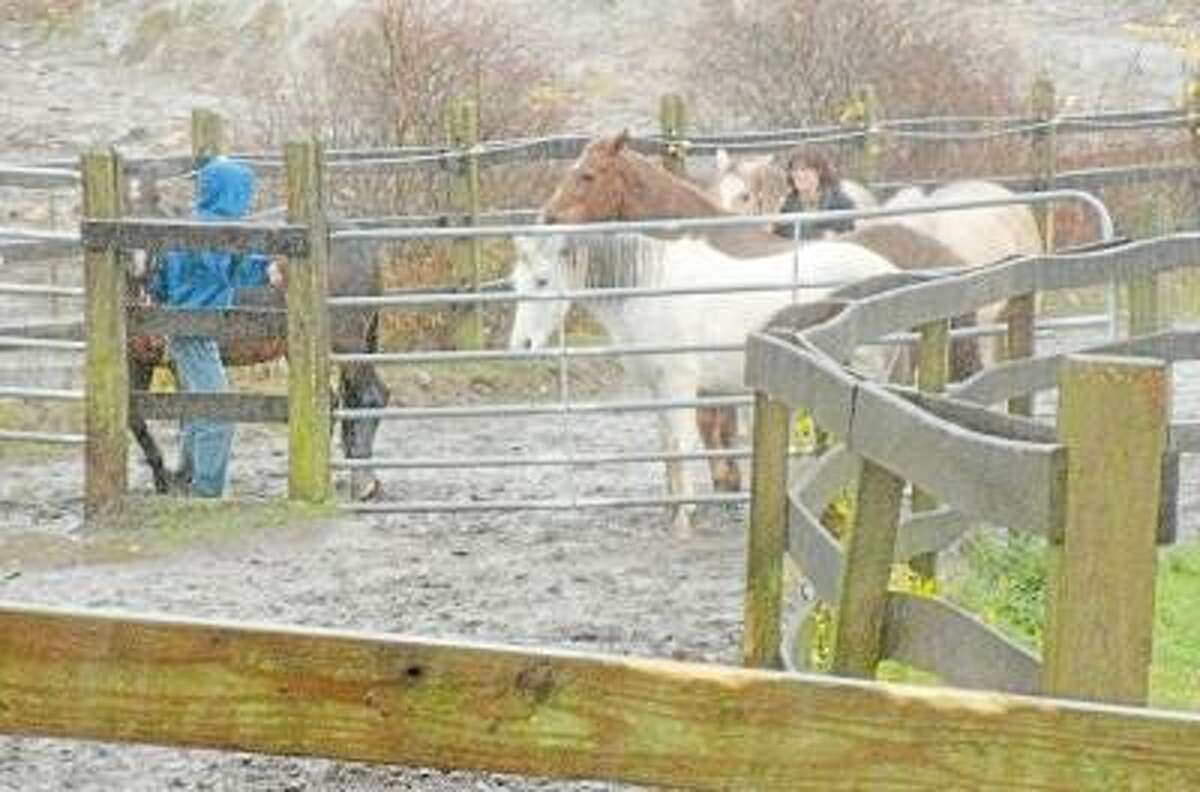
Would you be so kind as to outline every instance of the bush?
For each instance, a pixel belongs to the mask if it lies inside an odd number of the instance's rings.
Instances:
[[[447,142],[446,117],[453,103],[464,97],[477,100],[481,140],[539,135],[564,125],[567,107],[548,69],[537,60],[535,51],[525,46],[514,22],[490,4],[468,0],[375,0],[345,19],[315,44],[310,68],[248,87],[258,97],[257,142],[274,148],[298,134],[313,134],[331,148],[442,146]],[[343,215],[438,214],[462,210],[453,204],[453,162],[442,169],[426,167],[330,175],[331,210]],[[441,286],[451,282],[447,246],[411,244],[404,247],[390,246],[385,281],[387,287]],[[482,168],[481,203],[485,207],[538,204],[551,188],[549,168]],[[392,340],[420,338],[422,346],[446,346],[451,343],[445,314],[388,315],[384,335]],[[506,246],[487,245],[483,278],[495,277],[508,266]],[[485,325],[495,330],[504,322],[490,314]]]
[[[753,4],[708,4],[692,31],[691,83],[706,88],[695,100],[700,123],[720,127],[791,128],[841,122],[860,85],[873,84],[885,118],[913,118],[946,115],[1003,115],[1019,112],[1026,102],[1013,83],[1017,60],[1004,44],[975,36],[954,20],[929,14],[917,15],[911,5],[878,0],[845,3],[838,0],[768,0]],[[1011,163],[1010,139],[994,143],[936,144],[889,142],[884,163],[890,176],[930,177],[985,170],[980,162]],[[845,163],[845,149],[830,152]]]

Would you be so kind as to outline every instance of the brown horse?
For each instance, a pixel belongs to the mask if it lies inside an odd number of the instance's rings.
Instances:
[[[736,216],[698,186],[676,176],[652,160],[629,149],[627,131],[590,142],[542,208],[542,220],[547,223],[576,223],[698,217]],[[928,236],[896,224],[879,224],[843,237],[881,255],[900,268],[913,269],[963,266],[964,261],[946,246]],[[725,228],[697,229],[688,232],[706,239],[711,245],[741,259],[793,248],[793,243],[756,226],[738,226]],[[737,414],[735,408],[698,408],[697,424],[706,449],[728,449],[737,433]],[[709,459],[714,488],[721,491],[738,491],[741,485],[740,471],[735,461],[728,459]],[[954,353],[956,373],[975,369],[979,364],[975,344],[958,344]],[[657,236],[673,236],[666,232],[648,232]]]

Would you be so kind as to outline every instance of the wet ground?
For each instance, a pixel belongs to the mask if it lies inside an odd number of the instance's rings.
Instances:
[[[736,663],[742,604],[744,509],[702,507],[696,537],[685,544],[670,539],[667,514],[659,508],[588,511],[351,516],[283,529],[254,522],[205,541],[202,530],[171,546],[88,535],[81,527],[82,462],[77,453],[0,456],[0,600],[381,631]],[[137,154],[185,150],[188,112],[199,103],[238,111],[238,102],[184,76],[125,66],[108,55],[103,35],[67,52],[21,29],[0,37],[0,158],[66,157],[99,140],[114,141]],[[579,784],[145,747],[112,746],[56,740],[0,739],[0,790],[609,789],[608,784]],[[602,130],[625,124],[652,128],[658,94],[678,88],[674,65],[681,49],[653,3],[556,1],[530,24],[582,96],[576,127]],[[1030,3],[1008,0],[992,3],[948,3],[1001,32],[1016,27],[1031,54],[1048,62],[1068,92],[1084,97],[1132,95],[1139,107],[1163,105],[1177,94],[1178,59],[1167,47],[1142,43],[1121,32],[1120,23],[1157,11],[1163,3]],[[657,465],[580,468],[573,476],[552,468],[384,474],[388,496],[403,499],[655,495],[663,489]],[[563,452],[566,443],[558,420],[529,419],[388,423],[380,433],[378,454],[414,456]],[[279,497],[286,488],[286,438],[274,428],[241,427],[235,445],[230,494],[239,497]],[[638,451],[652,447],[657,435],[651,415],[583,416],[572,419],[570,444],[577,451]],[[1199,473],[1189,463],[1184,470],[1185,534],[1195,536]],[[76,198],[65,193],[52,216],[20,217],[42,225],[69,225]],[[1177,412],[1193,418],[1200,403],[1190,377],[1180,376]],[[148,492],[149,477],[132,454],[131,488]],[[170,454],[175,455],[170,427],[160,429]],[[31,382],[28,367],[6,382]],[[22,311],[11,300],[1,308],[8,316]],[[613,379],[608,397],[628,387]],[[671,8],[686,15],[689,3]]]

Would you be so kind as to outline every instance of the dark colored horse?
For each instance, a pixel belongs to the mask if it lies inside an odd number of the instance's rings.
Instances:
[[[381,295],[381,274],[368,242],[336,246],[334,259],[330,263],[329,284],[331,296]],[[333,351],[339,353],[368,353],[378,351],[378,314],[373,308],[331,308],[331,335]],[[339,364],[338,386],[331,402],[350,408],[372,408],[386,406],[391,394],[373,365],[361,363]],[[167,471],[162,452],[143,417],[130,412],[129,426],[152,472],[155,490],[166,494],[191,480],[186,460],[175,473]],[[287,357],[286,331],[277,337],[221,340],[221,355],[226,365],[232,367],[258,364]],[[128,339],[130,390],[149,390],[154,370],[159,364],[168,364],[164,337],[141,335]],[[340,427],[343,452],[349,459],[369,459],[372,455],[379,418],[342,420]],[[239,290],[236,299],[236,307],[285,309],[284,293],[274,287]],[[355,468],[351,477],[352,496],[359,500],[373,497],[379,490],[378,480],[370,469]],[[128,282],[129,299],[143,300],[144,280],[131,276]]]

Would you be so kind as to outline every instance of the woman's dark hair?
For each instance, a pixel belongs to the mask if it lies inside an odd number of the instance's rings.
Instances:
[[[786,161],[786,171],[790,180],[791,174],[799,168],[811,169],[817,173],[819,188],[823,189],[834,186],[840,182],[840,178],[835,168],[827,157],[815,148],[807,145],[802,145],[793,149],[789,154]]]

